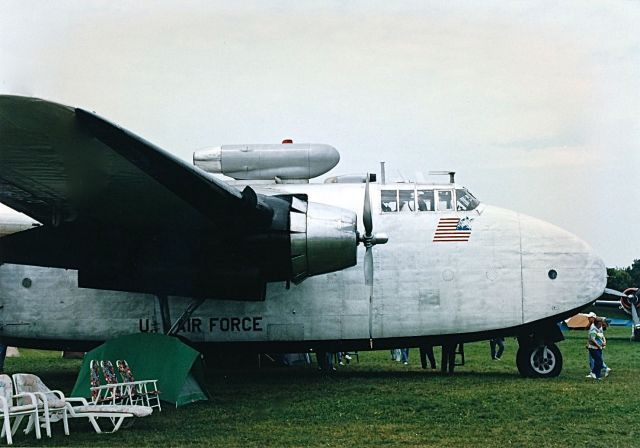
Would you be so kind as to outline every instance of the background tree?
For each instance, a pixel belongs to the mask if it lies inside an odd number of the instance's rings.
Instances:
[[[629,268],[626,268],[627,273],[629,274],[631,278],[631,282],[630,287],[640,287],[640,259],[635,259],[632,264]]]
[[[640,287],[640,259],[635,259],[631,265],[631,266],[623,268],[607,268],[607,273],[608,277],[607,284],[607,288],[616,289],[614,290],[623,291],[630,287]]]

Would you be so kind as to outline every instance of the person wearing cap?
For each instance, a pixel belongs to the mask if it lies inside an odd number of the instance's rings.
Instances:
[[[602,353],[605,343],[602,327],[602,318],[597,318],[597,316],[589,330],[589,336],[587,346],[590,356],[593,360],[593,367],[588,377],[597,379],[601,379],[601,374],[603,366]]]
[[[594,360],[589,351],[588,355],[589,373],[587,376],[589,378],[595,378],[595,375],[592,373],[594,365]],[[592,327],[595,327],[595,322],[598,317],[593,311],[587,314],[590,325],[589,331],[591,331]],[[612,369],[608,367],[604,359],[604,351],[602,354],[602,368],[604,371],[604,377],[608,377]],[[604,328],[606,328],[606,322],[602,317],[602,329],[601,329],[604,346],[606,346],[606,339],[603,332]],[[593,329],[596,330],[596,328]]]
[[[587,376],[585,377],[590,378],[595,378],[595,376],[592,372],[594,364],[594,361],[591,355],[591,351],[588,351],[588,358],[589,372]],[[586,315],[588,319],[588,322],[589,326],[588,330],[590,333],[593,327],[594,329],[594,323],[597,316],[594,312],[591,312]],[[587,344],[587,348],[589,348],[588,342]]]

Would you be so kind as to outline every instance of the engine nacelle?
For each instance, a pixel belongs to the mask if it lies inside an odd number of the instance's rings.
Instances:
[[[332,146],[325,144],[314,144],[310,143],[302,144],[284,143],[286,144],[260,144],[226,145],[202,149],[194,152],[193,157],[193,164],[207,172],[224,174],[237,180],[273,180],[277,178],[285,180],[307,180],[324,174],[336,166],[340,158],[338,151]]]
[[[194,297],[222,300],[265,301],[267,283],[280,281],[299,283],[311,276],[344,269],[356,265],[357,243],[356,214],[348,210],[323,204],[309,203],[306,195],[260,195],[244,190],[243,195],[249,203],[254,199],[272,211],[269,227],[242,228],[242,223],[222,240],[216,235],[210,243],[203,234],[186,235],[177,242],[172,232],[159,234],[132,254],[122,253],[116,247],[136,247],[136,235],[125,234],[120,244],[115,245],[115,250],[105,256],[92,258],[78,269],[78,283],[80,287]],[[183,248],[179,243],[189,241],[187,258],[176,258]],[[165,264],[151,263],[159,259],[167,260]]]
[[[303,201],[293,196],[290,217],[290,231],[292,279],[296,284],[311,276],[340,270],[356,265],[357,231],[356,213],[348,210],[323,204]]]

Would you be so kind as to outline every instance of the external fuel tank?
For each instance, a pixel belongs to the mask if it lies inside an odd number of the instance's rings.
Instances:
[[[284,180],[307,180],[324,174],[336,166],[340,159],[339,152],[333,147],[327,144],[305,143],[284,143],[280,144],[256,144],[224,145],[202,149],[194,152],[193,157],[194,164],[205,171],[212,173],[220,173],[238,180],[273,180],[277,178]]]

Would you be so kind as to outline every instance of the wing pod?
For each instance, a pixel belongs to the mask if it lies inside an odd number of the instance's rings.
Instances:
[[[238,180],[272,180],[277,178],[284,180],[307,180],[321,175],[329,171],[336,166],[340,159],[338,151],[330,145],[309,143],[301,144],[287,143],[283,144],[263,144],[225,145],[202,149],[194,152],[193,157],[194,165],[210,173],[220,173]]]

